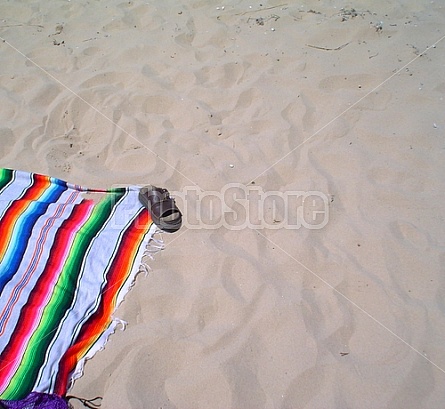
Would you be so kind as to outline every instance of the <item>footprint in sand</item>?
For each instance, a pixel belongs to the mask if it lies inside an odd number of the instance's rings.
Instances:
[[[308,96],[302,93],[298,97],[298,102],[293,102],[287,105],[285,109],[281,113],[284,120],[289,123],[290,127],[294,127],[298,129],[302,125],[303,131],[307,132],[311,132],[314,130],[316,123],[316,106]]]
[[[398,242],[408,242],[415,247],[422,250],[428,250],[432,244],[431,239],[427,232],[424,231],[410,222],[402,221],[395,221],[389,224],[390,230],[391,232]]]
[[[227,63],[219,66],[208,66],[195,73],[197,80],[202,86],[206,87],[210,87],[229,88],[233,86],[238,84],[242,78],[246,68],[245,68],[244,64],[231,63]]]
[[[183,32],[175,37],[175,42],[180,45],[186,47],[190,46],[195,38],[196,29],[195,26],[193,18],[189,18],[186,24],[186,28],[185,32]]]
[[[5,157],[10,153],[14,146],[16,139],[14,136],[13,131],[9,128],[0,128],[0,142],[1,140],[0,149],[0,158],[4,158]]]
[[[324,91],[329,93],[344,90],[355,91],[350,102],[354,103],[380,84],[381,80],[366,74],[357,74],[355,75],[341,75],[331,76],[324,79],[319,83],[319,88]],[[391,93],[384,88],[380,88],[366,96],[356,107],[365,110],[384,110],[386,109],[391,98]]]

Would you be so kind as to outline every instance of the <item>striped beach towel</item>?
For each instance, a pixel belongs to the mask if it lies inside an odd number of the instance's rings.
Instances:
[[[47,176],[8,169],[0,169],[0,407],[10,407],[2,400],[20,400],[40,393],[63,397],[74,380],[82,374],[84,362],[103,347],[108,337],[120,322],[112,314],[132,284],[137,273],[144,269],[143,256],[150,252],[156,227],[152,222],[149,213],[138,200],[139,187],[134,186],[104,190],[89,189]],[[93,194],[101,197],[97,200],[84,197]]]

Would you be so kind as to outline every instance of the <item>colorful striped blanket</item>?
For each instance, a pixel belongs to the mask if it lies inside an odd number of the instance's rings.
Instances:
[[[0,168],[0,400],[18,400],[36,392],[64,396],[72,382],[82,374],[84,362],[103,346],[120,321],[111,316],[131,285],[136,275],[144,266],[142,259],[156,229],[148,212],[138,200],[139,188],[135,186],[105,190],[92,190],[43,175]],[[97,201],[83,197],[91,194],[100,195],[101,199]]]

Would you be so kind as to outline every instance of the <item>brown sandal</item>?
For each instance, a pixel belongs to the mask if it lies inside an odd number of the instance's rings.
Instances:
[[[162,230],[169,233],[173,233],[179,230],[182,224],[182,215],[175,203],[174,199],[170,197],[168,190],[149,185],[140,189],[139,199],[143,205],[147,208],[151,215],[153,222]]]

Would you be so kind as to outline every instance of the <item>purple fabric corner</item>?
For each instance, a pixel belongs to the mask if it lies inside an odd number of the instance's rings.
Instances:
[[[44,393],[32,392],[24,398],[20,400],[0,400],[0,408],[9,409],[69,409],[68,401],[57,395]]]

